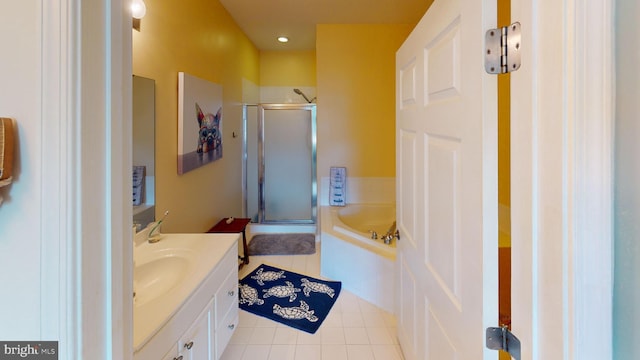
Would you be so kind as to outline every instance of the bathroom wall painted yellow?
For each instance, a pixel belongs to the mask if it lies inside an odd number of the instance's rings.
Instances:
[[[241,136],[233,138],[231,133],[242,134],[242,79],[258,84],[259,80],[259,52],[217,0],[193,0],[186,2],[155,0],[146,0],[147,13],[141,24],[140,32],[133,30],[133,74],[154,79],[156,84],[156,216],[169,209],[171,213],[163,224],[163,232],[195,232],[206,231],[223,216],[242,216],[241,145]],[[177,175],[177,138],[178,74],[180,70],[223,86],[223,158],[182,175]]]
[[[498,148],[499,154],[498,158],[499,180],[499,203],[505,206],[510,206],[510,74],[498,75]],[[498,0],[498,26],[506,26],[510,24],[510,0]]]
[[[260,86],[305,86],[312,87],[316,86],[316,53],[314,49],[309,51],[260,51]]]
[[[411,31],[414,25],[331,24],[319,24],[317,28],[316,50],[317,58],[317,116],[318,146],[317,170],[319,178],[328,176],[330,166],[346,166],[348,176],[357,177],[395,177],[395,53]]]

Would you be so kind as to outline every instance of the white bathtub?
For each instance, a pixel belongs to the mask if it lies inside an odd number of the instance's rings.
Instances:
[[[385,310],[393,313],[394,309],[395,279],[395,262],[396,254],[395,239],[388,245],[383,242],[382,237],[395,222],[395,206],[391,204],[351,204],[344,207],[321,207],[321,275],[342,282],[344,288]],[[378,234],[378,239],[371,239],[370,229]]]
[[[331,221],[333,230],[347,236],[347,241],[355,241],[360,245],[379,253],[383,256],[395,259],[395,250],[396,244],[394,238],[389,245],[383,242],[383,237],[395,223],[395,207],[391,204],[351,204],[345,207],[331,209]],[[371,238],[374,231],[377,235],[377,239]]]

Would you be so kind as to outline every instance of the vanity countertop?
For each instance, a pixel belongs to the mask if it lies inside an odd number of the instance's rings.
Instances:
[[[236,250],[239,234],[201,234],[163,234],[160,241],[152,244],[146,241],[136,242],[134,249],[134,290],[136,294],[134,298],[133,320],[134,326],[134,351],[138,351],[167,323],[194,293],[216,267],[230,249]]]

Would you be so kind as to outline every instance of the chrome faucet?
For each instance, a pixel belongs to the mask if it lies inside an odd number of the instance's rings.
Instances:
[[[387,245],[390,245],[393,238],[394,237],[389,234],[384,234],[382,238],[383,242]]]
[[[396,227],[396,222],[394,221],[392,225],[388,230],[384,236],[383,234],[382,240],[383,240],[385,244],[390,245],[392,240],[395,238],[399,239],[399,232]]]
[[[159,221],[156,222],[150,230],[147,236],[147,241],[150,243],[157,243],[161,238],[160,229],[159,231],[160,226],[168,214],[170,212],[167,210]],[[157,229],[157,233],[155,233],[156,231]]]

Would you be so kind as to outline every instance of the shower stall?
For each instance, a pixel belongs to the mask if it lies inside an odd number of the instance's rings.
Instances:
[[[317,212],[316,153],[316,104],[260,104],[254,105],[244,104],[243,108],[244,144],[244,206],[245,216],[260,224],[316,224]]]

